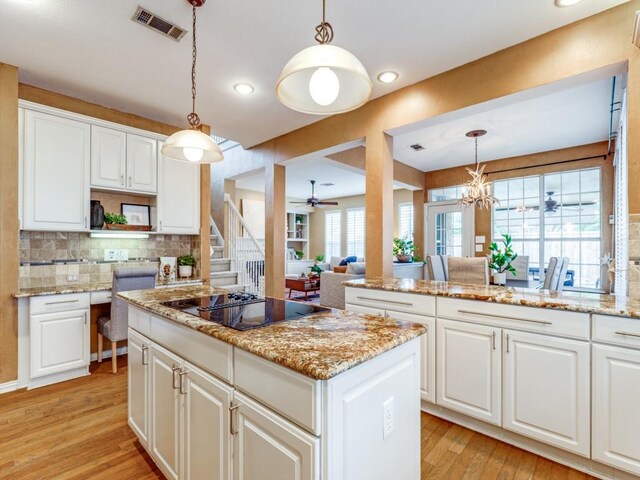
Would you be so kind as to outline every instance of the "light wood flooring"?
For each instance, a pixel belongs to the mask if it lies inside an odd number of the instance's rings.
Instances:
[[[91,365],[92,376],[30,391],[21,391],[0,395],[0,479],[23,480],[78,480],[94,479],[143,480],[164,478],[139,444],[127,425],[127,394],[126,357],[119,357],[119,372],[115,375],[110,372],[110,362]],[[422,480],[456,480],[460,479],[505,480],[547,479],[558,480],[582,480],[594,478],[532,454],[440,419],[422,413]]]

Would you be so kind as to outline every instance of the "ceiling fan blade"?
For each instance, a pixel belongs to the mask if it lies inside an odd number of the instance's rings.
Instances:
[[[288,203],[295,204],[308,204],[308,202],[304,201],[302,202],[290,202]]]
[[[326,202],[328,201],[320,201],[322,202],[317,202],[318,205],[329,205],[338,206],[339,204],[338,202],[332,201]]]

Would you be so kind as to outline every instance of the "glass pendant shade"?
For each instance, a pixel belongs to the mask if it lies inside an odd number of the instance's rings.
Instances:
[[[218,162],[223,160],[223,154],[218,144],[209,136],[198,130],[192,129],[187,129],[176,132],[166,139],[160,153],[166,156],[174,159],[196,163],[211,163]]]
[[[355,56],[343,48],[327,44],[321,44],[306,48],[295,55],[285,66],[276,85],[276,93],[279,100],[289,108],[307,114],[327,115],[343,113],[356,109],[365,104],[371,96],[373,85],[365,68]]]

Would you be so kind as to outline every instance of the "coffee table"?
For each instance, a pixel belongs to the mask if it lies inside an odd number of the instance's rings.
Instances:
[[[290,278],[285,278],[285,285],[288,290],[289,288],[289,298],[291,298],[292,291],[305,292],[305,300],[307,300],[308,292],[315,292],[320,290],[320,280],[311,280],[307,278],[298,278],[294,279]]]

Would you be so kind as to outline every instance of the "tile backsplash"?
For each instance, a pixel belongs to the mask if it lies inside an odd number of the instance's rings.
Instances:
[[[122,266],[148,266],[152,264],[157,267],[161,256],[177,257],[183,255],[191,254],[197,257],[199,242],[199,236],[179,235],[150,235],[148,239],[119,239],[115,238],[103,239],[90,238],[89,233],[45,232],[35,232],[21,231],[20,236],[20,273],[19,288],[42,287],[80,283],[102,283],[111,281],[113,269]],[[104,262],[104,249],[127,249],[129,257],[128,262]],[[197,261],[195,276],[199,275],[199,261]],[[69,276],[77,276],[77,281],[69,281]]]

